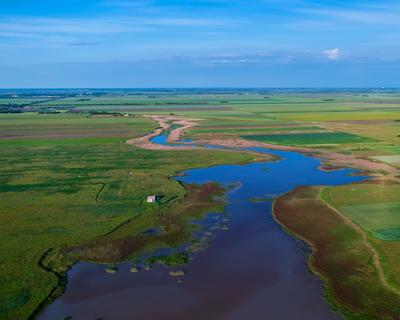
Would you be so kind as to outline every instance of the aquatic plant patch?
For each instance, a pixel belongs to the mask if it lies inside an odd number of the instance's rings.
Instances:
[[[148,258],[147,261],[148,264],[152,265],[155,263],[161,263],[167,266],[175,266],[182,265],[186,264],[189,260],[189,254],[184,252],[185,253],[176,253],[169,255],[156,256]]]

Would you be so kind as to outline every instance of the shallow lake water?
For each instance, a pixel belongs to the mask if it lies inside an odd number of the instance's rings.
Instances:
[[[40,319],[63,319],[69,315],[73,319],[220,319],[290,319],[303,320],[340,319],[324,299],[322,283],[307,269],[306,246],[285,233],[272,217],[271,212],[273,198],[298,186],[309,185],[337,185],[360,181],[366,177],[348,175],[355,171],[347,169],[328,172],[318,170],[321,161],[294,152],[274,151],[257,148],[252,150],[279,155],[283,160],[276,162],[254,163],[243,165],[223,165],[186,171],[178,180],[188,183],[201,184],[207,182],[216,182],[230,187],[227,197],[228,203],[223,214],[210,213],[204,220],[195,222],[204,227],[194,235],[207,243],[207,248],[191,254],[190,263],[181,267],[167,267],[157,264],[150,270],[141,270],[136,273],[130,272],[132,265],[127,263],[120,265],[114,274],[106,273],[104,265],[80,263],[73,267],[68,274],[69,281],[64,295],[45,310]],[[180,280],[170,276],[169,271],[180,269],[186,273]],[[165,139],[158,137],[155,142],[166,143]],[[186,250],[184,246],[178,250]]]

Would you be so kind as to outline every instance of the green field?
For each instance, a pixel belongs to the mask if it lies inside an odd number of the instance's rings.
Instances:
[[[329,188],[324,191],[324,196],[328,202],[332,204],[347,216],[367,231],[382,240],[400,240],[398,230],[400,227],[400,203],[399,195],[400,189],[398,185],[385,185],[362,184],[358,185]]]
[[[316,145],[337,144],[358,143],[371,141],[370,139],[352,134],[340,132],[322,132],[318,133],[307,133],[285,134],[256,135],[251,135],[241,136],[244,138],[250,140],[261,142],[271,143],[279,145]]]
[[[373,203],[362,205],[353,205],[340,207],[341,211],[345,213],[348,216],[367,230],[376,232],[376,231],[384,229],[390,229],[400,227],[400,202],[381,202],[379,203]]]
[[[284,127],[280,126],[276,127],[264,127],[260,128],[254,127],[242,128],[238,126],[238,127],[223,128],[207,129],[198,129],[190,130],[187,132],[191,134],[218,133],[231,133],[235,134],[240,133],[240,134],[244,133],[262,131],[262,132],[275,131],[306,131],[319,130],[320,128],[314,126],[306,127],[299,126],[297,127]]]
[[[130,232],[140,232],[156,223],[151,212],[158,209],[145,204],[144,199],[149,194],[162,194],[165,201],[176,203],[182,200],[186,193],[182,186],[169,178],[178,171],[200,166],[231,162],[249,161],[251,156],[234,153],[214,152],[211,158],[209,152],[200,150],[193,152],[182,151],[174,152],[150,151],[136,148],[123,143],[129,133],[121,133],[120,137],[109,138],[110,132],[114,133],[114,125],[110,125],[110,119],[91,119],[81,115],[53,115],[45,120],[42,115],[23,114],[19,115],[4,115],[0,118],[1,128],[24,128],[28,131],[34,128],[38,136],[50,132],[63,136],[67,128],[72,128],[77,135],[81,134],[80,129],[93,127],[97,138],[69,138],[69,133],[62,139],[53,137],[26,139],[1,139],[0,208],[2,223],[0,227],[0,260],[1,297],[0,319],[25,319],[47,296],[57,284],[57,278],[39,267],[38,262],[48,250],[60,249],[87,243],[135,217],[141,217]],[[137,116],[129,121],[131,137],[142,135],[154,129],[154,123]],[[124,125],[125,119],[111,119],[118,127],[118,120]]]
[[[322,194],[324,200],[336,208],[343,214],[351,219],[364,230],[371,245],[376,249],[380,256],[387,278],[393,286],[400,288],[400,282],[398,276],[400,269],[400,186],[398,183],[394,184],[386,184],[377,182],[325,188]]]

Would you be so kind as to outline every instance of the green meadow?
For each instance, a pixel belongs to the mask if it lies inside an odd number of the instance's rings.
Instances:
[[[323,199],[357,224],[364,230],[369,242],[378,252],[387,278],[394,287],[400,288],[400,282],[398,276],[400,269],[400,186],[398,183],[394,184],[377,183],[365,183],[345,186],[341,186],[325,188],[322,194]]]
[[[260,142],[264,142],[271,143],[279,145],[312,145],[335,144],[356,143],[360,142],[364,142],[371,141],[367,138],[366,138],[352,134],[340,132],[319,132],[317,133],[309,133],[281,134],[259,135],[250,135],[242,136],[243,138]]]
[[[84,115],[61,114],[48,116],[33,114],[1,115],[0,120],[3,138],[0,142],[1,153],[0,190],[0,209],[2,221],[0,228],[0,282],[0,319],[25,319],[31,314],[58,284],[58,279],[40,266],[39,262],[49,250],[67,248],[88,243],[136,217],[142,216],[134,232],[140,232],[157,224],[152,213],[160,209],[146,204],[146,196],[150,194],[163,195],[163,201],[177,203],[185,197],[187,191],[179,184],[169,178],[179,171],[200,166],[234,162],[248,161],[253,157],[236,153],[208,152],[202,150],[169,152],[144,150],[125,144],[125,139],[143,135],[154,129],[156,124],[140,117],[127,120],[123,118],[101,119],[88,118]],[[115,127],[127,128],[118,137],[108,137],[115,135]],[[32,132],[36,135],[28,140],[25,132]],[[87,127],[95,137],[87,137]],[[74,138],[70,137],[70,128],[75,133]],[[15,136],[11,138],[7,135],[12,130]],[[17,127],[21,133],[15,133]]]

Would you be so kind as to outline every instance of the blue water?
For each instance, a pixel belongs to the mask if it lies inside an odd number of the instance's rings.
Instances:
[[[263,150],[263,151],[277,155],[284,159],[278,162],[253,163],[244,165],[224,165],[216,166],[204,169],[196,169],[183,172],[187,175],[178,179],[184,182],[202,184],[208,182],[215,182],[226,185],[235,182],[241,182],[242,187],[234,193],[235,200],[246,200],[251,194],[251,197],[263,197],[267,194],[280,194],[285,193],[298,186],[311,185],[339,185],[359,181],[365,179],[364,177],[349,175],[358,171],[350,169],[345,169],[328,172],[317,170],[322,163],[314,158],[307,157],[301,154],[292,152]]]
[[[194,250],[195,245],[185,244],[173,251],[192,249],[191,261],[181,268],[185,271],[184,277],[179,281],[169,275],[170,268],[158,265],[152,270],[131,273],[129,264],[120,264],[118,273],[110,275],[104,272],[104,266],[86,263],[80,263],[71,270],[65,295],[52,304],[43,314],[42,319],[61,319],[69,315],[76,319],[169,319],[173,320],[188,319],[220,319],[323,320],[340,319],[339,315],[333,312],[323,297],[323,289],[320,281],[308,271],[304,244],[285,233],[272,217],[272,198],[303,185],[339,185],[363,180],[365,177],[350,175],[357,171],[348,169],[326,172],[319,170],[320,160],[293,152],[268,150],[260,147],[237,150],[242,153],[247,150],[273,154],[280,157],[281,161],[254,163],[239,165],[225,165],[189,170],[177,178],[186,183],[202,184],[206,182],[216,182],[228,187],[227,204],[224,213],[211,213],[202,220],[193,222],[201,227],[193,236],[201,242],[200,250]],[[167,138],[165,133],[152,139],[153,143],[167,144]],[[165,254],[169,250],[163,247],[154,254]],[[268,200],[254,202],[254,197]]]
[[[168,132],[163,132],[163,133],[150,139],[150,141],[156,144],[164,145],[168,145],[167,139],[168,137]]]
[[[169,144],[167,140],[168,140],[169,131],[164,131],[163,133],[150,139],[151,142],[157,144],[164,145],[168,145],[176,147],[182,146],[186,146],[188,145],[184,143],[190,143],[193,141],[188,139],[181,140],[177,143],[171,144]]]

